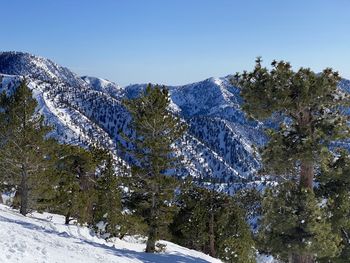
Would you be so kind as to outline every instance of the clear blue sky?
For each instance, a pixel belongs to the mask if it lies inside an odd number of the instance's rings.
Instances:
[[[49,58],[81,75],[89,75],[103,77],[121,84],[153,82],[167,84],[184,84],[204,79],[213,76],[222,76],[246,69],[251,69],[256,56],[262,56],[265,62],[270,62],[273,58],[288,60],[294,67],[307,66],[318,72],[329,65],[338,71],[345,77],[350,78],[350,0],[294,0],[288,1],[274,0],[112,0],[2,0],[0,21],[0,50],[10,50],[25,51]]]

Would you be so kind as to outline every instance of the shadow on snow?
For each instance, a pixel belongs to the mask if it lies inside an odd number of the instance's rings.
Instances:
[[[152,254],[143,252],[139,252],[127,249],[118,249],[113,246],[109,246],[104,244],[100,244],[92,241],[85,240],[81,238],[75,237],[66,232],[61,232],[44,228],[31,223],[20,220],[15,220],[0,216],[0,221],[7,222],[7,223],[16,224],[20,227],[26,228],[32,230],[37,231],[51,235],[55,235],[64,238],[75,239],[74,243],[83,244],[87,244],[97,248],[105,250],[106,253],[113,255],[117,257],[122,257],[132,259],[136,259],[146,263],[165,263],[163,262],[172,263],[208,263],[211,262],[197,257],[186,255],[179,252],[175,252],[175,254],[168,254],[160,253]],[[41,219],[37,219],[40,221],[44,221],[48,223],[48,221]]]

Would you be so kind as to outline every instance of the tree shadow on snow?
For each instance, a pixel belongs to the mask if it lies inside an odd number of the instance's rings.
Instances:
[[[209,263],[211,262],[200,258],[183,254],[179,252],[173,252],[176,254],[155,253],[155,254],[143,252],[139,252],[131,250],[125,249],[120,249],[102,244],[97,243],[90,241],[82,240],[82,242],[87,243],[95,247],[103,248],[109,253],[120,257],[124,257],[132,259],[136,259],[146,263],[192,263],[196,262],[201,263]]]
[[[116,260],[118,260],[118,257],[122,257],[130,259],[136,259],[141,261],[145,263],[190,263],[209,263],[211,262],[200,258],[183,254],[179,252],[172,252],[175,254],[158,253],[154,254],[142,252],[139,252],[127,249],[118,249],[113,246],[109,246],[104,244],[100,244],[92,241],[85,240],[81,238],[73,236],[66,232],[61,232],[54,230],[47,229],[43,227],[38,226],[32,223],[19,220],[12,219],[0,216],[0,221],[16,224],[20,226],[28,229],[46,233],[46,234],[58,236],[62,238],[76,239],[73,242],[82,244],[83,243],[105,250],[109,254],[117,256]]]

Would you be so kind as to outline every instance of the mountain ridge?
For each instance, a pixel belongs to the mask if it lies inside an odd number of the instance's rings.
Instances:
[[[187,123],[189,128],[185,136],[176,146],[184,157],[186,165],[178,176],[190,176],[201,182],[214,182],[219,184],[222,189],[232,191],[245,185],[260,180],[255,175],[260,166],[260,158],[256,148],[267,142],[263,131],[265,124],[247,119],[241,108],[242,100],[240,96],[239,89],[230,83],[230,76],[220,78],[209,78],[205,80],[181,86],[168,86],[171,99],[171,109]],[[121,154],[118,144],[123,141],[120,131],[130,136],[132,132],[128,126],[131,117],[122,105],[122,99],[135,97],[145,88],[146,84],[135,84],[122,87],[113,82],[99,78],[87,76],[80,77],[68,69],[59,65],[48,59],[21,52],[0,52],[0,90],[9,92],[17,86],[21,76],[26,76],[33,93],[39,104],[38,111],[44,115],[47,122],[55,127],[53,134],[61,141],[75,144],[86,145],[97,143],[113,152],[115,156],[129,162],[128,157]],[[350,90],[350,82],[343,80],[340,87],[345,90]]]

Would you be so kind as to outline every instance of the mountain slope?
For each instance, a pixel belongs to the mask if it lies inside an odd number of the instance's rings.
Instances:
[[[188,132],[176,146],[184,159],[185,167],[179,172],[178,176],[192,176],[195,180],[220,184],[223,189],[234,189],[257,180],[253,175],[260,166],[260,158],[256,147],[266,143],[266,138],[263,132],[264,124],[247,120],[241,108],[242,99],[239,94],[239,89],[230,84],[230,76],[221,78],[211,78],[198,82],[182,86],[168,86],[171,98],[171,109],[183,119],[189,126]],[[86,145],[96,143],[110,150],[115,156],[130,162],[129,157],[123,155],[118,147],[119,143],[124,143],[120,131],[128,135],[133,133],[128,126],[130,116],[122,105],[122,99],[135,97],[147,86],[143,84],[130,85],[126,87],[121,87],[110,81],[93,77],[79,77],[68,69],[60,66],[47,59],[20,52],[0,52],[0,91],[11,93],[18,86],[21,76],[25,76],[39,104],[38,111],[44,115],[47,122],[55,128],[52,134],[60,140],[68,143]],[[350,91],[350,81],[343,80],[339,87],[346,91]]]
[[[44,58],[21,52],[0,52],[0,73],[5,73],[9,75],[14,75],[29,76],[34,79],[39,79],[46,82],[53,83],[58,82],[65,83],[71,86],[84,86],[85,82],[76,75],[66,68],[60,66],[50,60]]]

